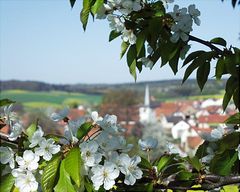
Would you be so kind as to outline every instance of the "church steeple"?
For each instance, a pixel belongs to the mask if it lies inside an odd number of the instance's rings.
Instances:
[[[145,88],[145,92],[144,105],[146,107],[150,107],[150,102],[149,91],[149,87],[147,84]]]

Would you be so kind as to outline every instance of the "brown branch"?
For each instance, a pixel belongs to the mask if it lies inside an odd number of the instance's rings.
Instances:
[[[9,135],[5,134],[1,132],[0,133],[0,140],[4,140],[3,141],[17,145],[18,143],[17,139],[16,141],[10,141],[9,139]]]
[[[189,40],[197,42],[207,46],[213,50],[215,50],[219,55],[223,55],[224,53],[224,51],[223,51],[211,43],[211,42],[203,40],[194,36],[190,35],[189,36]]]

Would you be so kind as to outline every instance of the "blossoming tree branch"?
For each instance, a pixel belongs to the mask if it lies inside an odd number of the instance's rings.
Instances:
[[[81,118],[73,120],[68,117],[69,109],[65,108],[57,113],[53,113],[50,117],[53,121],[65,124],[64,136],[45,134],[38,121],[34,122],[27,128],[23,127],[21,120],[12,110],[13,102],[7,99],[0,100],[0,106],[4,108],[0,118],[1,126],[9,125],[11,131],[10,135],[1,134],[2,141],[0,148],[1,175],[0,192],[18,191],[22,192],[41,191],[47,192],[54,191],[59,192],[90,191],[159,191],[169,189],[176,191],[197,190],[206,190],[219,189],[223,186],[233,184],[236,188],[240,182],[239,168],[240,150],[239,140],[240,136],[239,123],[240,115],[237,111],[240,107],[239,100],[239,74],[240,52],[239,47],[227,46],[227,42],[222,37],[217,37],[211,40],[204,40],[191,35],[193,24],[200,25],[200,12],[195,5],[190,5],[186,8],[175,5],[172,11],[168,11],[168,4],[174,0],[83,0],[83,7],[81,13],[81,21],[85,30],[90,15],[97,19],[108,19],[111,30],[109,37],[110,42],[118,37],[122,37],[121,52],[121,57],[126,56],[130,72],[136,80],[137,69],[140,73],[143,67],[153,68],[157,61],[161,61],[161,66],[169,65],[174,73],[177,73],[179,60],[183,59],[183,66],[187,66],[183,79],[183,84],[193,71],[197,70],[196,77],[198,85],[202,90],[207,81],[210,70],[210,66],[216,63],[215,78],[220,80],[224,75],[227,79],[223,101],[223,110],[227,107],[231,99],[236,107],[236,114],[226,120],[227,127],[214,129],[208,135],[202,134],[201,136],[205,141],[198,149],[194,157],[183,156],[169,143],[168,150],[154,159],[150,156],[152,151],[159,144],[153,137],[143,138],[138,141],[139,148],[145,152],[145,156],[142,157],[138,155],[130,156],[128,152],[132,149],[133,145],[126,142],[123,134],[124,130],[119,126],[115,115],[107,115],[100,117],[96,111],[92,112],[88,118]],[[199,43],[209,48],[209,51],[199,50],[192,53],[190,42]],[[75,5],[75,0],[70,0],[71,6]],[[237,1],[233,1],[234,7]]]

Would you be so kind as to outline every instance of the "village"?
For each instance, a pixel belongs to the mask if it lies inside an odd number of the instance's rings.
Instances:
[[[159,144],[158,151],[160,153],[167,150],[166,144],[169,143],[173,144],[176,149],[183,154],[194,155],[199,145],[201,145],[204,141],[201,136],[203,134],[210,134],[212,130],[220,126],[225,127],[224,121],[231,115],[234,114],[235,110],[234,105],[229,105],[224,112],[222,108],[222,99],[211,99],[211,98],[203,100],[180,100],[161,102],[154,101],[149,90],[149,87],[146,83],[145,90],[144,103],[125,107],[120,107],[113,111],[112,113],[117,116],[119,125],[125,129],[125,137],[131,137],[144,138],[151,136],[157,139]],[[73,120],[82,117],[89,117],[91,111],[95,110],[88,107],[87,109],[84,105],[80,105],[75,108],[70,108],[68,117]],[[64,134],[64,123],[57,125],[57,129],[55,131],[59,134]],[[8,126],[6,126],[1,129],[1,133],[9,134],[10,130]],[[28,124],[29,118],[25,116],[23,122],[26,126]],[[108,107],[108,111],[111,111],[111,105],[106,107]],[[104,116],[103,112],[100,111],[100,115]]]

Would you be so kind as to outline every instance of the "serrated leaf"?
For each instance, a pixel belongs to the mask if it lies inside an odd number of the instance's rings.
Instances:
[[[137,36],[136,44],[137,56],[139,56],[139,54],[140,54],[145,42],[145,35],[146,37],[145,31],[141,31]]]
[[[16,102],[8,99],[1,99],[0,102],[0,107],[12,104],[13,103],[14,103]]]
[[[87,192],[91,192],[94,191],[93,186],[87,177],[85,177],[85,180],[84,185]]]
[[[73,8],[76,1],[77,0],[69,0],[72,8]]]
[[[189,54],[186,58],[183,63],[183,66],[181,67],[183,67],[187,64],[193,60],[194,60],[200,55],[203,53],[205,53],[205,51],[195,51],[197,52],[193,52]]]
[[[54,187],[56,184],[58,178],[59,164],[61,159],[61,155],[60,154],[54,157],[48,162],[46,167],[44,168],[43,173],[41,179],[41,185],[43,192],[52,192]]]
[[[72,185],[70,176],[66,170],[65,169],[65,159],[61,161],[60,170],[60,174],[59,179],[57,184],[54,188],[54,191],[59,192],[75,192],[74,186]]]
[[[227,120],[224,121],[225,124],[240,124],[240,113],[239,112],[235,114],[230,116]]]
[[[167,166],[172,163],[175,156],[176,155],[165,155],[161,157],[158,162],[157,166],[158,172],[160,172]]]
[[[127,57],[127,62],[129,69],[130,73],[134,78],[136,82],[136,63],[137,65],[136,57],[137,59],[136,47],[135,45],[131,45],[129,49],[128,48]]]
[[[220,45],[226,47],[227,43],[226,42],[223,38],[222,38],[219,37],[215,38],[209,41],[211,42],[211,43]]]
[[[121,48],[120,59],[123,57],[127,50],[129,46],[129,43],[123,41],[121,45]]]
[[[146,159],[142,157],[141,156],[141,161],[139,165],[141,168],[150,169],[152,169],[152,166],[150,162]]]
[[[65,169],[68,173],[72,179],[76,184],[79,188],[83,178],[82,177],[80,173],[82,168],[83,163],[82,161],[79,147],[74,147],[76,148],[72,148],[68,153],[65,159]]]
[[[95,15],[99,9],[104,3],[104,0],[96,0],[94,4],[91,8],[91,12]]]
[[[9,174],[2,176],[1,174],[0,187],[0,191],[3,192],[11,192],[14,186],[15,180],[15,179],[10,172]]]
[[[205,62],[207,63],[204,63],[200,66],[199,67],[197,71],[197,81],[200,88],[202,90],[205,84],[208,79],[208,78],[210,71],[210,62]]]
[[[237,152],[234,150],[230,151],[225,151],[224,153],[215,155],[211,161],[210,164],[210,171],[215,174],[222,175],[220,176],[225,176],[229,175],[232,171],[232,169],[234,166],[235,162],[237,162],[238,158],[238,152]]]
[[[26,133],[28,137],[29,140],[30,138],[31,140],[32,136],[37,129],[37,123],[33,123],[26,129]]]
[[[93,127],[91,122],[87,122],[83,124],[82,124],[78,130],[77,131],[77,137],[80,141],[85,135],[86,137],[86,135],[91,129]]]
[[[109,35],[109,42],[113,40],[122,34],[120,33],[122,32],[118,32],[114,30],[112,30]]]

